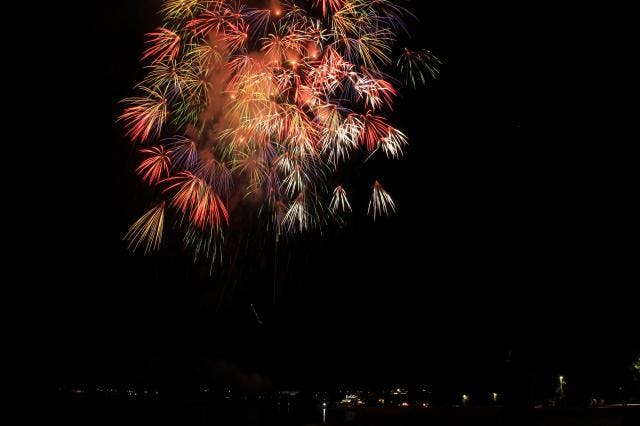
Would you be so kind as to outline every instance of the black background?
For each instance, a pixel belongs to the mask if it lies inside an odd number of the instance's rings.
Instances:
[[[121,239],[130,223],[150,205],[133,173],[136,156],[115,120],[142,71],[139,61],[145,34],[159,24],[159,1],[115,0],[89,6],[13,5],[6,14],[4,101],[3,150],[4,275],[1,286],[2,376],[60,382],[202,380],[223,371],[254,372],[276,383],[435,381],[465,384],[495,382],[510,350],[514,361],[534,371],[543,387],[561,373],[594,389],[614,387],[640,349],[637,333],[638,276],[630,269],[636,241],[628,224],[636,191],[629,189],[632,174],[627,153],[617,145],[625,137],[617,133],[610,84],[601,72],[612,54],[596,25],[584,24],[580,9],[543,4],[511,6],[424,2],[411,6],[421,22],[413,25],[414,45],[429,48],[444,60],[440,79],[417,91],[405,91],[393,115],[412,139],[404,159],[379,169],[399,208],[396,216],[375,223],[360,214],[345,228],[281,244],[277,256],[262,243],[253,245],[224,277],[208,279],[205,268],[191,266],[187,256],[172,248],[147,258],[128,253]],[[255,320],[252,303],[264,325]]]

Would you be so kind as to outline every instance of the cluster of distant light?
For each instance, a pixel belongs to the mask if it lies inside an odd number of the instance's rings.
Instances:
[[[80,397],[98,397],[102,396],[107,397],[126,397],[132,399],[142,398],[147,399],[155,399],[159,397],[159,391],[157,390],[147,388],[121,387],[106,385],[99,385],[94,388],[86,387],[72,387],[68,388],[59,386],[58,391],[63,393],[67,393],[73,396]]]
[[[158,203],[133,224],[125,237],[133,250],[143,246],[145,253],[159,249],[169,211],[184,235],[184,243],[197,256],[214,257],[224,232],[237,209],[249,210],[264,218],[276,234],[305,231],[352,211],[346,186],[339,184],[339,171],[357,151],[394,158],[400,157],[407,142],[405,134],[391,125],[385,115],[392,107],[399,83],[415,86],[437,75],[438,60],[428,50],[394,49],[398,32],[407,32],[403,18],[410,13],[390,0],[264,0],[264,7],[250,7],[242,0],[166,0],[163,8],[164,26],[149,34],[143,60],[147,62],[147,76],[136,88],[140,95],[123,100],[127,105],[119,120],[123,122],[130,140],[143,144],[137,173],[146,184],[158,188]],[[373,182],[367,212],[375,218],[395,211],[394,201],[378,180]],[[402,77],[391,77],[394,67]]]

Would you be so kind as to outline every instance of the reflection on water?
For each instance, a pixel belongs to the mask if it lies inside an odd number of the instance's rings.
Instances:
[[[223,404],[217,403],[185,401],[134,401],[74,400],[72,401],[58,401],[46,409],[47,414],[43,417],[48,418],[54,424],[64,424],[69,426],[116,425],[122,426],[133,425],[137,426],[146,425],[161,426],[165,425],[196,426],[213,425],[236,426],[300,426],[328,424],[344,421],[344,413],[334,412],[328,407],[290,403],[272,404],[248,403],[231,403]]]
[[[100,426],[104,425],[133,426],[153,425],[190,426],[316,426],[322,425],[389,426],[513,426],[514,422],[507,422],[503,412],[498,407],[458,408],[390,408],[340,409],[313,403],[244,401],[217,403],[206,401],[176,400],[97,400],[77,399],[55,400],[43,406],[32,407],[30,411],[42,411],[41,424],[63,424],[67,426]],[[640,425],[640,408],[621,407],[606,409],[539,409],[523,413],[523,417],[531,420],[531,424],[537,426],[565,425],[570,426],[593,426]],[[12,424],[32,424],[26,421]],[[32,413],[27,411],[27,418]],[[519,421],[518,426],[525,424]]]

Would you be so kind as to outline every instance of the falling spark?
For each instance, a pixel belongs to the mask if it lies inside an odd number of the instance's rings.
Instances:
[[[147,96],[128,98],[123,101],[130,105],[118,119],[124,122],[128,130],[126,134],[133,141],[145,142],[151,137],[155,137],[159,136],[167,116],[167,100],[164,95],[153,89],[142,87],[140,88]]]
[[[410,83],[415,88],[418,83],[426,84],[428,75],[435,79],[439,76],[439,67],[443,62],[428,50],[423,49],[419,50],[414,50],[405,48],[397,63],[401,74],[404,76],[406,83]]]
[[[384,190],[384,189],[378,181],[375,181],[373,188],[372,195],[369,202],[368,213],[373,214],[374,219],[380,216],[385,215],[389,215],[390,212],[395,212],[395,204],[389,193]]]
[[[139,150],[140,152],[146,155],[146,158],[141,162],[136,171],[143,181],[151,185],[154,185],[158,183],[164,178],[168,176],[171,162],[170,157],[170,151],[168,151],[162,146]]]
[[[159,28],[154,32],[147,33],[148,40],[147,41],[148,46],[143,55],[142,60],[152,58],[154,62],[158,62],[166,60],[170,62],[174,60],[179,55],[181,38],[177,33],[165,28]]]
[[[163,201],[151,209],[147,212],[135,222],[133,223],[124,237],[129,243],[128,248],[135,252],[142,243],[145,247],[144,254],[159,250],[162,239],[164,226],[165,206],[165,202]]]
[[[335,213],[341,213],[353,211],[347,197],[347,194],[345,190],[342,186],[337,186],[334,191],[330,206],[330,209]]]

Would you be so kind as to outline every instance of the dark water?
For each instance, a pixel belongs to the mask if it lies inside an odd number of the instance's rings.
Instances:
[[[134,401],[117,401],[61,400],[34,407],[25,406],[13,407],[13,419],[11,423],[0,422],[4,424],[33,424],[34,419],[45,425],[60,424],[71,426],[115,425],[194,426],[214,425],[229,426],[305,426],[326,424],[332,426],[528,426],[640,426],[640,408],[537,410],[509,415],[502,410],[494,408],[462,409],[415,409],[323,410],[318,407],[275,407],[271,404],[218,404],[198,402]]]
[[[455,409],[408,411],[397,410],[379,412],[375,410],[358,414],[352,423],[355,426],[632,426],[640,426],[640,410],[631,410],[613,409],[609,410],[575,409],[549,410],[534,410],[518,412],[506,412],[500,409],[492,408],[479,408],[475,409]]]
[[[36,418],[49,424],[62,424],[70,426],[114,425],[123,426],[134,425],[139,426],[144,425],[165,426],[163,425],[188,426],[216,425],[233,426],[303,426],[322,423],[329,420],[329,414],[318,407],[300,407],[296,408],[285,406],[277,407],[273,404],[246,403],[242,404],[178,401],[164,401],[90,400],[59,400],[35,407],[14,407],[13,414],[30,420]],[[345,419],[343,413],[337,414],[333,413],[331,422]]]

